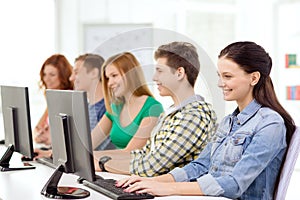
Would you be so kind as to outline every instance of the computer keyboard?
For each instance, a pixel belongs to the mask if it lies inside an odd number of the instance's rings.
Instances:
[[[146,193],[141,194],[135,193],[129,193],[122,190],[125,188],[120,188],[115,186],[116,180],[112,179],[97,179],[96,181],[92,182],[85,180],[83,182],[84,185],[93,189],[113,199],[118,200],[129,200],[148,199],[152,199],[155,197],[151,195]]]
[[[53,162],[53,159],[48,157],[40,157],[42,158],[37,158],[36,160],[37,162],[48,166],[54,169],[58,168],[57,167]]]

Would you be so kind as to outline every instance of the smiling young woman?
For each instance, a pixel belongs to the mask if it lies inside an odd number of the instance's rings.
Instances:
[[[92,132],[92,142],[94,147],[101,143],[106,137],[110,137],[113,144],[119,149],[123,149],[127,151],[143,147],[150,136],[151,131],[154,126],[155,125],[159,115],[163,112],[163,106],[156,100],[155,100],[147,85],[142,69],[139,62],[133,54],[128,52],[124,52],[113,56],[106,60],[102,67],[102,85],[105,101],[106,113]]]

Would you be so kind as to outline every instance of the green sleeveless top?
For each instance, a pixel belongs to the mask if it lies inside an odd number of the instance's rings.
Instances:
[[[142,120],[146,117],[157,117],[163,112],[163,108],[160,102],[159,102],[152,97],[150,95],[146,100],[141,110],[140,111],[130,124],[124,127],[121,125],[119,117],[123,107],[123,104],[112,104],[112,113],[109,113],[107,110],[105,114],[112,122],[112,127],[110,133],[110,137],[113,144],[118,148],[122,149],[126,147],[129,142],[135,134]]]

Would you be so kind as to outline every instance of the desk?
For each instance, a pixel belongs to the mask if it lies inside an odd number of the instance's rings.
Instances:
[[[40,192],[45,184],[53,173],[54,169],[36,162],[29,162],[37,168],[27,170],[4,172],[0,172],[0,199],[7,200],[27,199],[34,200],[49,199],[40,194]],[[111,199],[95,191],[82,185],[77,183],[78,176],[72,174],[68,174],[64,173],[61,178],[59,186],[71,186],[83,188],[90,191],[90,196],[84,199],[90,200],[93,199]],[[298,194],[298,188],[300,177],[300,170],[299,172],[300,165],[300,161],[298,158],[298,162],[294,171],[288,190],[286,200],[294,200],[299,199]],[[161,200],[171,200],[175,199],[186,200],[194,199],[201,200],[228,200],[227,198],[215,197],[191,196],[169,196],[167,197],[157,197],[154,199]],[[120,175],[103,172],[98,172],[96,173],[104,178],[108,178],[119,179],[125,177],[124,175]],[[21,155],[17,153],[13,153],[12,162],[20,162]],[[3,145],[0,145],[0,156],[2,156],[4,152],[5,148]]]
[[[40,192],[45,184],[53,173],[54,169],[42,164],[32,161],[34,162],[29,162],[37,168],[33,169],[14,171],[4,172],[0,172],[0,199],[7,200],[28,199],[33,200],[50,199],[40,194]],[[77,183],[78,176],[72,174],[68,174],[64,173],[60,179],[59,186],[70,186],[79,187],[90,191],[90,196],[86,198],[86,200],[99,199],[104,200],[109,198],[81,184]],[[221,200],[226,198],[191,196],[169,196],[167,197],[157,197],[154,199],[162,200],[181,199],[214,200]],[[98,172],[96,173],[104,178],[112,178],[117,180],[126,176],[121,175],[103,172]],[[11,162],[20,162],[21,155],[15,152],[13,155]],[[4,152],[5,148],[3,145],[0,145],[0,156],[2,156]]]

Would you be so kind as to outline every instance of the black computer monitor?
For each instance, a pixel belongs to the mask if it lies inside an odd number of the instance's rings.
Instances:
[[[8,148],[0,160],[1,171],[7,171],[27,169],[32,169],[36,168],[28,163],[24,163],[19,167],[15,167],[10,164],[11,158],[14,152],[18,152],[24,156],[33,159],[34,155],[31,124],[29,102],[28,87],[8,86],[1,85],[1,92],[2,110],[4,126],[5,138],[5,144]]]
[[[44,187],[41,192],[43,195],[54,198],[81,198],[88,196],[90,192],[80,189],[79,190],[72,188],[58,187],[58,183],[63,173],[72,173],[89,180],[95,180],[95,172],[93,160],[93,156],[89,118],[87,98],[85,91],[61,90],[53,90],[47,89],[46,93],[51,137],[52,139],[53,163],[58,166],[54,173]],[[62,191],[67,191],[66,193]]]

